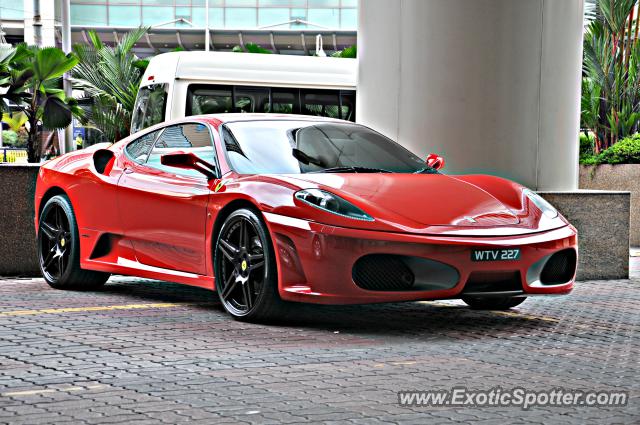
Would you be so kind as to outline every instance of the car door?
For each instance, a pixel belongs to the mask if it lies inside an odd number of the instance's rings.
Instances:
[[[156,134],[153,146],[146,156],[127,155],[127,165],[118,187],[120,211],[123,223],[125,237],[131,241],[139,262],[150,266],[205,275],[206,271],[205,227],[207,220],[207,206],[210,190],[207,178],[196,171],[176,168],[162,165],[160,159],[163,155],[174,152],[192,152],[208,162],[215,163],[215,151],[211,134],[207,125],[202,123],[185,123],[166,127]]]

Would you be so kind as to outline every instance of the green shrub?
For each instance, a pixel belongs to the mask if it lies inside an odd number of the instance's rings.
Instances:
[[[18,143],[18,135],[15,131],[9,130],[3,130],[2,133],[3,142],[3,146],[5,146],[16,147]]]
[[[591,165],[596,163],[596,158],[594,154],[594,140],[593,133],[580,133],[579,138],[579,163],[585,165]]]
[[[633,164],[640,164],[640,134],[637,133],[629,137],[622,139],[607,149],[597,156],[597,163],[616,164],[622,164],[626,163]]]

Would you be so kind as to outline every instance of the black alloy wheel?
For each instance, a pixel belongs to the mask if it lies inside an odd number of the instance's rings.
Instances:
[[[218,235],[214,257],[214,263],[217,292],[224,307],[234,318],[253,321],[269,319],[279,316],[284,303],[280,299],[277,290],[277,275],[273,250],[266,226],[256,212],[248,209],[239,209],[230,214],[225,221]]]
[[[107,273],[80,269],[79,254],[80,249],[79,242],[77,224],[71,203],[66,195],[57,195],[48,200],[41,212],[39,221],[37,238],[39,263],[42,274],[45,280],[50,286],[60,289],[92,289],[103,285],[111,275]]]

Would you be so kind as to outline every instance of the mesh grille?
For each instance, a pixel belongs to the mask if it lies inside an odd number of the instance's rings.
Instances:
[[[352,275],[355,284],[363,289],[381,291],[400,291],[412,289],[415,279],[414,272],[403,262],[399,256],[378,254],[363,256],[355,264],[353,268]]]
[[[575,273],[577,257],[574,249],[565,249],[554,254],[549,258],[542,271],[540,277],[540,283],[547,285],[560,284],[569,282]]]

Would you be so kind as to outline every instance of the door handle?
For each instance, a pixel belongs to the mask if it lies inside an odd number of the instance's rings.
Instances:
[[[126,174],[131,174],[135,171],[131,168],[128,167],[123,170],[123,172]]]

